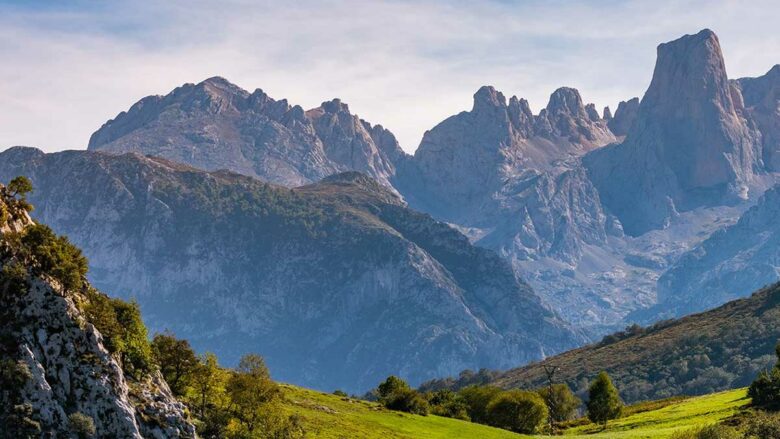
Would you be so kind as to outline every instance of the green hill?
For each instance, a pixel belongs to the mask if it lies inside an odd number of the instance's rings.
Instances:
[[[375,403],[336,396],[288,385],[283,385],[288,413],[300,416],[308,437],[334,439],[348,438],[371,439],[386,439],[391,438],[462,439],[527,438],[531,437],[463,421],[430,415],[425,417],[387,410]],[[566,437],[603,439],[608,438],[621,439],[666,438],[678,431],[716,423],[735,414],[749,402],[744,388],[715,394],[677,400],[638,404],[627,408],[627,416],[611,422],[604,432],[599,427],[583,420],[572,422],[573,426],[565,432]]]
[[[501,373],[492,384],[505,388],[536,388],[546,384],[543,365],[555,365],[561,368],[556,379],[566,382],[575,392],[583,395],[589,382],[602,370],[607,371],[620,391],[622,398],[628,402],[666,398],[679,395],[698,395],[747,386],[761,370],[771,367],[775,363],[774,348],[780,337],[780,284],[775,284],[755,292],[751,297],[733,301],[712,310],[678,319],[661,322],[647,328],[634,327],[624,332],[605,337],[602,342],[566,352],[539,362]]]

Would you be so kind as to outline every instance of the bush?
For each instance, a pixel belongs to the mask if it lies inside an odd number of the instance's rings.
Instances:
[[[382,402],[388,409],[392,410],[401,411],[418,415],[427,416],[429,412],[429,404],[419,393],[412,389],[400,389],[383,398]]]
[[[780,409],[780,343],[775,348],[776,355],[779,361],[770,371],[764,371],[760,372],[757,378],[749,385],[748,395],[752,400],[752,404],[757,407],[774,410]]]
[[[545,424],[548,414],[547,405],[537,393],[519,390],[513,390],[500,393],[490,401],[487,408],[488,425],[520,433],[533,434]]]
[[[77,290],[81,288],[88,269],[88,263],[81,251],[64,236],[57,236],[48,226],[36,224],[27,227],[21,239],[21,243],[28,255],[33,257],[40,274],[47,274],[59,281],[66,290]]]
[[[348,394],[345,392],[338,389],[333,392],[333,395],[338,396],[343,398],[348,397]]]
[[[456,393],[448,389],[444,389],[433,392],[427,394],[427,399],[433,414],[440,416],[470,421],[468,413],[468,407],[463,397]]]
[[[468,415],[473,422],[485,424],[488,424],[487,406],[495,396],[502,392],[500,388],[492,386],[469,386],[457,392],[463,399],[466,405]]]
[[[780,415],[776,414],[771,414],[760,412],[751,413],[745,425],[744,434],[745,432],[745,437],[753,439],[780,439]]]
[[[165,380],[169,385],[173,393],[178,396],[184,395],[191,376],[195,369],[199,364],[198,359],[194,351],[187,340],[178,339],[171,333],[167,332],[163,334],[156,334],[152,340],[151,347],[154,358]]]
[[[95,436],[96,430],[93,419],[86,415],[77,412],[72,414],[68,417],[71,431],[80,439],[87,439]]]

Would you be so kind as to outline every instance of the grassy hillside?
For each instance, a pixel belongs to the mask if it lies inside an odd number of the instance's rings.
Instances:
[[[512,438],[517,439],[530,437],[472,423],[435,416],[424,417],[386,410],[377,404],[345,398],[291,386],[285,384],[286,407],[289,412],[300,416],[309,437],[330,439],[353,438],[365,439],[410,438],[442,439],[475,438],[485,439]],[[583,421],[575,422],[565,435],[572,438],[617,439],[666,438],[677,431],[715,423],[735,414],[748,403],[745,388],[715,394],[672,401],[641,404],[629,407],[627,416],[615,421],[611,421],[606,431],[601,431],[600,427]]]
[[[524,387],[537,388],[546,382],[543,365],[556,365],[561,367],[557,379],[564,381],[577,393],[584,394],[588,384],[600,371],[607,370],[625,401],[630,402],[684,395],[708,394],[726,389],[747,386],[760,371],[774,364],[774,348],[780,337],[780,283],[755,292],[751,297],[730,302],[713,310],[679,319],[659,323],[648,328],[639,328],[606,337],[602,342],[567,352],[548,359],[503,373],[492,383],[505,388]]]

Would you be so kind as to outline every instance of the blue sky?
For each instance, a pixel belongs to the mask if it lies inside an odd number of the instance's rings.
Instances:
[[[424,131],[450,115],[471,108],[472,94],[483,84],[493,85],[506,94],[527,98],[535,112],[546,104],[549,94],[559,86],[577,87],[586,101],[614,108],[619,101],[642,95],[650,81],[657,44],[709,27],[719,35],[730,77],[758,76],[780,61],[780,7],[776,0],[734,1],[723,0],[587,1],[308,1],[135,1],[13,2],[0,0],[0,150],[20,143],[49,151],[85,148],[89,135],[107,120],[148,94],[165,94],[178,85],[219,75],[249,90],[261,88],[274,97],[310,108],[337,96],[349,104],[352,111],[395,132],[408,152],[415,150]]]

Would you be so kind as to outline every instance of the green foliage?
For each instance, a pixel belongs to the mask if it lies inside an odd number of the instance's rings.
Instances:
[[[587,411],[588,417],[593,423],[602,424],[605,428],[609,419],[617,419],[621,414],[623,406],[618,393],[609,376],[606,372],[601,372],[591,385],[589,389],[589,399],[587,405]]]
[[[77,412],[70,415],[68,418],[71,431],[80,439],[86,439],[94,437],[96,433],[96,429],[92,417]]]
[[[430,392],[426,395],[429,404],[431,408],[431,412],[436,415],[469,421],[468,407],[464,398],[460,395],[448,389],[442,389],[434,392]]]
[[[47,225],[34,224],[26,228],[21,238],[21,243],[27,256],[32,257],[36,268],[36,274],[46,274],[59,281],[66,290],[77,290],[81,288],[88,269],[88,263],[81,251],[64,236],[57,236]]]
[[[334,391],[333,394],[340,397],[348,397],[348,395],[346,392],[337,389],[337,390]]]
[[[136,302],[128,303],[118,299],[108,297],[93,289],[88,289],[87,294],[88,301],[83,310],[88,321],[94,325],[103,336],[106,349],[120,357],[124,371],[132,375],[139,376],[151,372],[155,366],[151,347],[148,340],[148,332],[141,318],[140,310]]]
[[[516,432],[530,434],[534,433],[544,425],[548,415],[547,405],[537,393],[519,390],[511,390],[499,394],[492,399],[487,407],[487,415],[489,425]]]
[[[180,396],[185,394],[189,379],[193,371],[198,365],[198,360],[194,351],[187,340],[178,339],[171,333],[167,332],[162,334],[156,334],[152,340],[151,347],[154,358],[163,376],[175,395]]]
[[[18,197],[22,199],[26,198],[27,194],[33,191],[33,187],[31,181],[27,177],[23,176],[17,176],[8,183],[8,189],[13,197]]]
[[[487,409],[488,405],[495,396],[502,392],[500,388],[492,386],[480,386],[474,385],[464,388],[458,392],[465,402],[467,407],[468,414],[471,420],[478,423],[488,424],[488,414]]]
[[[17,261],[10,261],[3,266],[0,276],[3,293],[16,298],[22,297],[28,290],[28,273],[25,267]]]
[[[416,391],[412,389],[405,381],[395,376],[390,376],[377,387],[377,393],[382,404],[389,409],[422,415],[424,416],[428,414],[429,410],[428,402]]]
[[[555,422],[563,422],[573,418],[582,401],[574,395],[566,384],[554,384],[552,388],[548,387],[541,388],[537,391],[545,402],[548,408],[550,418]]]
[[[740,439],[745,438],[739,432],[732,428],[721,424],[716,424],[704,427],[688,430],[674,434],[670,439]],[[761,439],[769,439],[769,438],[761,436]]]
[[[777,344],[775,351],[778,361],[770,371],[762,371],[749,387],[748,396],[751,397],[753,405],[765,409],[776,410],[780,409],[780,344]]]
[[[0,421],[4,428],[4,432],[8,438],[21,439],[36,439],[41,437],[41,428],[39,423],[33,419],[33,407],[28,403],[13,405],[11,410],[7,413],[0,414]],[[5,419],[2,419],[3,415]]]

